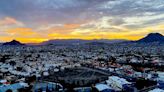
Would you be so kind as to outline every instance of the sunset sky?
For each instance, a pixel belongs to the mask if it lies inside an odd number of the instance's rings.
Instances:
[[[39,42],[45,41],[51,39],[124,39],[135,40],[139,39],[152,32],[158,32],[164,35],[164,0],[0,0],[0,42],[5,42],[14,39],[18,40],[24,43]]]

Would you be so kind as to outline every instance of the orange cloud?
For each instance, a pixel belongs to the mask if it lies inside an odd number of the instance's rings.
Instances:
[[[13,40],[13,38],[12,37],[8,37],[0,36],[0,40],[1,42],[5,42]]]
[[[14,39],[15,39],[24,43],[38,43],[48,40],[48,38],[42,36],[41,33],[34,32],[32,28],[14,28],[10,29],[7,29],[5,32],[10,35],[6,37],[0,37],[1,40],[10,41]]]
[[[152,32],[158,32],[163,33],[164,26],[163,24],[155,25],[151,27],[147,27],[139,29],[132,29],[134,30],[129,29],[125,29],[120,27],[120,29],[121,31],[116,32],[111,29],[106,29],[105,31],[102,29],[93,28],[89,28],[81,29],[81,24],[66,24],[62,25],[54,25],[46,27],[44,30],[40,30],[36,29],[38,31],[33,31],[34,29],[30,28],[7,28],[6,31],[1,31],[3,32],[1,33],[6,32],[6,37],[5,35],[0,37],[0,40],[3,41],[9,41],[13,39],[19,40],[20,41],[24,43],[33,43],[31,42],[37,43],[48,40],[53,39],[84,39],[88,40],[95,39],[124,39],[133,40],[137,40],[143,37],[149,33]],[[45,27],[40,27],[41,29]]]
[[[10,25],[14,24],[20,26],[21,26],[25,25],[21,22],[16,20],[16,19],[9,17],[5,17],[4,19],[0,20],[0,26]]]
[[[80,27],[80,24],[66,24],[65,23],[64,28],[73,29]]]
[[[36,34],[37,33],[31,30],[33,29],[29,28],[14,28],[12,29],[7,29],[9,30],[5,31],[11,35],[15,35],[24,36],[28,36]]]

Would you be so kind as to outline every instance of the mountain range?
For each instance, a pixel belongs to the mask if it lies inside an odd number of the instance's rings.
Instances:
[[[47,41],[41,43],[42,45],[51,44],[59,45],[70,44],[76,45],[81,44],[95,43],[108,43],[106,44],[118,43],[128,41],[126,40],[115,40],[101,39],[89,40],[75,39],[56,39]]]
[[[129,42],[136,43],[152,43],[156,42],[160,43],[164,43],[164,36],[162,34],[158,33],[151,33],[149,34],[143,38],[136,41],[120,40],[114,40],[102,39],[90,40],[74,39],[59,39],[49,40],[41,43],[38,45],[47,45],[51,44],[56,45],[71,45],[86,44],[100,44],[104,43],[108,44],[121,43],[125,43]],[[8,42],[1,44],[4,45],[20,45],[18,46],[26,45],[21,43],[21,42],[14,40],[10,41],[12,42]]]
[[[162,34],[158,33],[151,33],[146,36],[136,41],[122,40],[112,40],[106,39],[92,40],[88,40],[74,39],[69,40],[67,39],[68,40],[61,39],[57,39],[46,41],[40,44],[46,45],[44,44],[85,44],[85,43],[89,44],[104,43],[110,44],[117,43],[125,43],[129,42],[132,43],[130,42],[135,43],[152,43],[156,42],[160,43],[164,43],[164,36]]]

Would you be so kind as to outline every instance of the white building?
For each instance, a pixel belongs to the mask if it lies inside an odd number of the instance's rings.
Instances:
[[[111,86],[112,87],[117,90],[122,90],[123,89],[123,85],[128,84],[132,84],[125,79],[115,76],[111,76],[107,78],[109,79],[107,80],[106,81],[107,85]]]

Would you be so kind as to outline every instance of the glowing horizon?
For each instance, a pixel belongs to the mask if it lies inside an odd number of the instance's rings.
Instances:
[[[14,1],[8,0],[2,0],[0,3],[0,42],[6,42],[10,41],[14,39],[24,43],[38,43],[52,39],[83,39],[87,40],[96,39],[118,39],[133,40],[137,40],[145,36],[149,33],[155,32],[160,33],[164,35],[164,0],[105,0],[48,0],[12,0]]]

